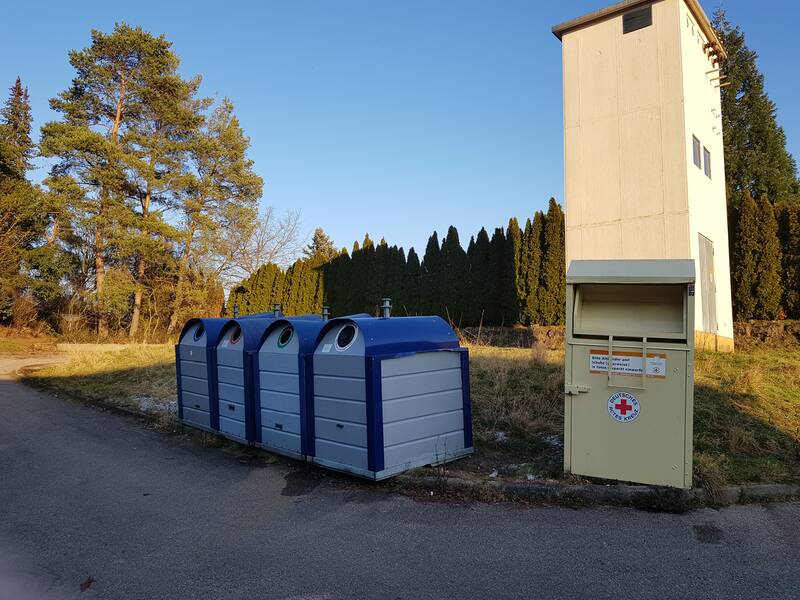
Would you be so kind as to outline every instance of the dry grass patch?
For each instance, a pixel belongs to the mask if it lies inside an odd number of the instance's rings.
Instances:
[[[795,348],[743,350],[734,354],[698,353],[696,363],[695,406],[695,483],[712,491],[727,483],[800,480],[800,353]],[[505,348],[470,346],[475,456],[446,465],[443,473],[483,479],[497,470],[497,476],[512,479],[563,477],[563,350],[538,345],[532,348]],[[28,374],[27,381],[55,392],[87,400],[97,400],[140,411],[156,413],[169,420],[175,411],[174,348],[170,345],[133,345],[118,347],[64,346],[70,362]]]
[[[52,337],[44,335],[34,335],[29,332],[16,330],[0,327],[0,355],[4,355],[27,356],[37,354],[48,354],[56,351],[56,340]]]
[[[697,354],[695,374],[695,441],[696,477],[705,479],[709,471],[718,471],[710,478],[719,477],[729,482],[794,481],[800,479],[800,352],[795,348],[764,348],[727,354],[704,352]]]
[[[121,407],[146,412],[170,414],[175,412],[176,388],[175,380],[174,349],[172,345],[130,345],[109,350],[101,346],[95,347],[61,345],[60,347],[69,357],[69,362],[27,374],[25,380],[31,384],[85,400],[108,402]]]
[[[499,477],[552,477],[560,475],[563,428],[563,351],[549,349],[539,344],[532,348],[499,348],[487,346],[470,346],[471,388],[473,411],[473,426],[476,454],[466,461],[461,461],[452,467],[486,475],[496,470]]]

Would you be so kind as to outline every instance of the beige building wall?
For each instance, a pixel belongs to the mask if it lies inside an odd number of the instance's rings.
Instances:
[[[685,114],[686,163],[688,167],[687,194],[689,205],[689,238],[691,245],[691,256],[698,259],[701,235],[713,242],[717,332],[721,336],[733,339],[733,330],[725,178],[724,152],[718,72],[714,71],[705,54],[704,47],[709,41],[684,2],[679,1]],[[706,176],[704,169],[694,166],[692,142],[693,136],[701,142],[701,151],[706,148],[710,154],[711,176]],[[703,295],[709,292],[700,281],[696,287],[696,321],[699,329],[703,329]]]
[[[705,72],[713,69],[698,39],[692,37],[685,18],[691,15],[684,0],[658,0],[652,3],[652,25],[623,35],[623,16],[619,11],[567,31],[561,36],[563,49],[566,244],[567,264],[574,259],[652,258],[698,258],[699,232],[713,241],[717,294],[717,333],[732,340],[732,327],[722,144],[718,89]],[[712,179],[692,163],[692,133],[707,144],[712,156]],[[696,322],[699,330],[703,325],[702,302],[698,294]]]

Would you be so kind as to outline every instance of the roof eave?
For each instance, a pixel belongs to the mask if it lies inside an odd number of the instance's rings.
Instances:
[[[628,11],[640,5],[651,4],[660,0],[625,0],[616,4],[581,16],[554,26],[551,31],[560,40],[566,34],[598,21],[611,18]],[[697,0],[684,0],[692,14],[710,42],[714,43],[718,49],[720,58],[725,60],[728,56],[721,42],[717,36],[705,12]]]

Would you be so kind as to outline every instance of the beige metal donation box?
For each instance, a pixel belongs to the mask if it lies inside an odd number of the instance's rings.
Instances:
[[[694,310],[695,269],[693,260],[579,260],[571,262],[567,275],[567,305],[565,379],[565,436],[564,459],[565,471],[586,476],[684,488],[692,485],[693,417]]]

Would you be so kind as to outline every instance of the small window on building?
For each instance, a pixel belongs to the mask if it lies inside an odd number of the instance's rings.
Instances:
[[[645,6],[647,7],[627,12],[623,16],[623,33],[626,34],[639,30],[652,25],[652,5]]]
[[[693,162],[698,168],[702,168],[701,157],[701,144],[699,140],[696,136],[692,136],[693,146]]]
[[[703,147],[703,167],[705,175],[711,178],[711,170],[710,153],[707,148]]]

